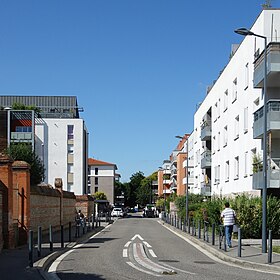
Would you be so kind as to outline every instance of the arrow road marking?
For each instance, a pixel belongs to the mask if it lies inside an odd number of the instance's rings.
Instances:
[[[141,241],[145,240],[138,234],[137,234],[132,238],[131,239],[132,241],[136,239],[138,237]]]
[[[143,242],[147,247],[148,248],[152,248],[152,247],[147,241],[143,241]]]

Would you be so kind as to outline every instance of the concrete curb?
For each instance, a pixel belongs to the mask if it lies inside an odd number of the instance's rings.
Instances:
[[[272,264],[265,264],[247,261],[237,257],[235,258],[227,255],[218,249],[215,248],[186,233],[179,230],[162,221],[159,222],[165,227],[183,237],[185,237],[197,245],[201,248],[212,254],[214,256],[223,261],[234,264],[235,265],[244,268],[262,271],[271,273],[276,274],[280,274],[280,267]]]
[[[100,227],[89,232],[88,232],[78,239],[77,241],[69,243],[63,249],[59,249],[58,251],[53,252],[45,257],[33,263],[33,268],[37,270],[42,277],[42,278],[46,280],[50,280],[52,278],[47,271],[48,269],[55,260],[69,250],[76,246],[76,245],[81,243],[88,239],[90,236],[95,234],[101,231],[106,227],[102,226]]]

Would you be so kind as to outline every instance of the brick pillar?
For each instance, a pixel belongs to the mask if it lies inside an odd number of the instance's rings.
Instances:
[[[12,159],[8,156],[0,152],[0,180],[2,181],[3,197],[3,224],[2,222],[3,230],[3,248],[14,248],[16,243],[15,240],[15,234],[13,220],[13,200],[12,169]]]
[[[15,222],[17,223],[16,228],[18,231],[18,245],[27,244],[28,231],[30,227],[30,165],[23,161],[16,161],[12,164],[13,176],[14,200],[14,206],[13,217]]]
[[[60,225],[63,225],[63,191],[62,186],[63,188],[63,183],[62,178],[55,178],[55,187],[58,191],[59,189],[60,195]]]

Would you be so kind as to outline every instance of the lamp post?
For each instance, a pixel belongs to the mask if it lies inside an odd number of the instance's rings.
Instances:
[[[234,31],[234,32],[240,35],[247,36],[253,36],[258,37],[264,39],[264,73],[263,92],[263,96],[264,104],[263,108],[264,122],[263,145],[263,171],[264,183],[262,191],[262,253],[266,253],[267,251],[267,234],[266,230],[267,224],[267,37],[262,35],[256,34],[249,30],[245,28],[241,28]]]
[[[164,182],[164,172],[162,177],[163,187],[164,201],[164,215],[166,215],[166,190]],[[166,165],[164,170],[162,167],[159,167],[159,170],[163,172],[165,169],[165,171],[167,170],[166,167]]]
[[[189,210],[188,203],[189,205],[188,196],[188,185],[189,173],[188,175],[189,169],[188,171],[189,166],[188,157],[189,159],[188,148],[188,137],[184,136],[185,137],[179,136],[178,135],[174,137],[181,139],[186,139],[186,148],[187,152],[186,163],[186,191],[185,189],[186,197],[186,221],[188,224],[189,218]]]

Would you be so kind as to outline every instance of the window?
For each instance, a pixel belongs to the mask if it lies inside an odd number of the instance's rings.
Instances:
[[[248,175],[248,152],[245,152],[244,157],[244,177],[247,177]]]
[[[220,132],[218,132],[217,139],[217,149],[219,152],[220,148]]]
[[[218,116],[218,104],[216,101],[214,108],[214,122],[217,120]]]
[[[213,136],[213,149],[212,153],[215,154],[216,144],[216,136]]]
[[[226,111],[228,107],[228,91],[227,89],[224,93],[224,111]]]
[[[220,165],[216,166],[215,165],[214,171],[215,169],[215,184],[218,184],[220,181]]]
[[[95,193],[98,192],[98,187],[95,187]]]
[[[32,127],[30,126],[16,126],[16,132],[32,132]]]
[[[247,133],[248,131],[248,107],[244,108],[244,133]]]
[[[95,177],[95,185],[98,185],[98,177]]]
[[[98,175],[98,168],[95,168],[95,175]]]
[[[217,103],[217,118],[220,118],[220,98]]]
[[[225,168],[225,181],[229,181],[229,161],[226,161]]]
[[[237,99],[237,78],[233,81],[232,96],[232,103],[236,101]]]
[[[68,125],[68,140],[73,140],[74,138],[74,125]]]
[[[245,80],[245,85],[244,90],[246,90],[248,88],[249,84],[249,64],[248,62],[245,66],[245,78],[244,76]]]
[[[72,145],[68,145],[68,154],[74,154],[74,146]]]
[[[68,183],[67,186],[67,190],[68,192],[72,192],[73,190],[73,184],[72,183]]]
[[[68,164],[67,167],[68,173],[73,173],[74,171],[74,165],[72,164]]]
[[[239,137],[239,117],[238,115],[235,119],[234,130],[234,140],[238,139]]]
[[[223,145],[224,147],[227,146],[228,138],[228,127],[226,126],[225,125],[224,130]]]
[[[234,166],[234,179],[238,179],[239,177],[239,157],[237,157],[239,156],[235,157]]]

